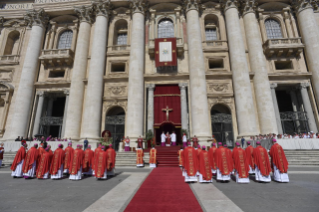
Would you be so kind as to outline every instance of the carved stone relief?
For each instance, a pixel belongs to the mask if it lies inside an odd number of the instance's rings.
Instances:
[[[0,70],[0,80],[2,81],[11,82],[12,80],[13,74],[13,70]]]
[[[113,97],[120,96],[127,96],[127,86],[123,85],[113,85],[115,86],[110,85],[105,87],[105,97],[109,97],[109,96]]]
[[[231,97],[226,98],[220,97],[216,98],[208,98],[209,109],[210,107],[211,109],[214,105],[218,104],[222,104],[226,105],[232,110],[234,109],[233,98]]]

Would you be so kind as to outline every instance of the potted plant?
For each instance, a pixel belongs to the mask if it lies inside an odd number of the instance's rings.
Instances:
[[[148,130],[146,134],[146,141],[144,142],[147,142],[147,147],[150,148],[151,148],[151,140],[153,139],[155,143],[155,139],[153,138],[154,136],[152,130]]]

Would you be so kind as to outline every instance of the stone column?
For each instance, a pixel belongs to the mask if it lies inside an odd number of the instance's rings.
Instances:
[[[80,26],[75,56],[71,81],[70,94],[68,107],[67,111],[68,117],[66,121],[65,132],[65,137],[71,137],[72,140],[80,140],[80,132],[81,128],[84,91],[85,86],[83,81],[86,77],[86,73],[88,60],[88,56],[90,41],[92,14],[92,6],[82,6],[80,7],[75,7],[75,11],[78,15],[80,20]]]
[[[187,102],[186,91],[187,83],[179,83],[179,84],[181,95],[180,100],[181,98],[181,119],[182,129],[184,129],[188,131],[188,135],[189,133],[188,125],[187,110]]]
[[[280,113],[279,111],[277,99],[275,89],[277,87],[277,83],[272,83],[270,84],[272,99],[273,105],[275,113],[276,123],[278,124],[276,124],[277,126],[278,134],[283,134],[283,131],[281,122]]]
[[[132,146],[134,145],[134,140],[138,138],[138,136],[143,135],[143,123],[144,99],[143,101],[144,93],[144,72],[145,40],[144,42],[145,29],[144,12],[147,6],[146,2],[142,0],[131,0],[132,14],[132,26],[130,55],[129,70],[128,95],[128,99],[126,121],[126,135],[130,137]]]
[[[318,105],[319,99],[319,62],[318,58],[319,52],[319,45],[318,47],[319,39],[319,29],[318,24],[314,15],[313,6],[314,0],[293,0],[293,5],[295,9],[297,16],[299,27],[305,47],[306,59],[309,70],[312,74],[312,81],[313,89],[315,93],[316,101]]]
[[[247,43],[249,52],[250,66],[252,71],[255,72],[254,78],[253,80],[255,92],[255,96],[259,121],[260,131],[261,134],[278,133],[275,114],[273,101],[272,99],[267,66],[265,56],[263,52],[261,36],[257,18],[255,13],[256,1],[254,0],[246,0],[244,5],[243,16],[245,28],[246,38]]]
[[[32,137],[33,135],[34,137],[34,135],[39,133],[40,126],[40,122],[42,114],[44,99],[44,93],[45,92],[41,91],[37,93],[38,97],[38,98],[36,113],[34,124]]]
[[[94,33],[93,38],[91,58],[90,67],[88,77],[88,82],[86,94],[84,111],[83,124],[82,130],[81,137],[84,138],[92,139],[98,141],[101,136],[101,128],[102,106],[103,91],[104,85],[103,80],[105,69],[106,54],[106,50],[108,30],[108,16],[110,12],[109,10],[111,6],[109,1],[95,1],[94,6],[95,11],[96,15],[96,19]]]
[[[298,128],[298,133],[300,133],[300,123],[298,119],[299,119],[297,112],[299,111],[299,106],[296,94],[296,90],[294,89],[290,89],[289,93],[292,101],[292,104],[293,112],[295,112],[294,118],[295,116],[296,121],[295,122],[297,130]]]
[[[25,17],[24,17],[32,28],[28,45],[21,74],[19,86],[15,94],[16,96],[15,104],[14,109],[14,114],[12,118],[11,127],[11,132],[10,139],[14,139],[18,136],[27,136],[27,133],[30,115],[33,100],[34,88],[34,84],[39,65],[39,60],[38,60],[43,44],[45,28],[49,18],[48,17],[42,8],[38,10],[33,9],[27,11]]]
[[[147,126],[147,130],[152,130],[153,133],[154,121],[154,91],[155,85],[153,84],[149,84],[148,86],[147,84],[148,92],[148,109]]]
[[[314,116],[311,104],[308,93],[307,88],[311,85],[308,83],[302,83],[300,84],[301,94],[305,111],[307,115],[308,120],[309,130],[314,132],[315,134],[318,131]]]
[[[239,2],[236,0],[222,0],[224,3],[224,8],[226,20],[226,25],[229,48],[230,59],[231,63],[232,75],[234,90],[235,101],[236,109],[237,123],[238,127],[239,137],[243,136],[247,136],[259,134],[257,130],[257,123],[255,115],[255,109],[253,101],[253,97],[250,82],[249,71],[246,56],[243,38],[239,20],[237,4]]]
[[[189,84],[190,98],[191,110],[192,130],[192,135],[196,135],[200,141],[205,142],[210,138],[210,128],[208,112],[208,106],[206,86],[206,70],[202,46],[201,32],[199,18],[199,9],[198,0],[185,0],[185,9],[187,20],[187,36],[188,42],[189,64],[190,75],[189,77],[190,81]]]
[[[64,138],[65,131],[65,127],[67,118],[67,111],[69,99],[69,90],[65,90],[64,93],[66,96],[64,111],[63,118],[63,122],[62,129],[61,138]]]

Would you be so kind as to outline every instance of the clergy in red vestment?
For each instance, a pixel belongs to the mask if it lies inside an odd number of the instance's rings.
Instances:
[[[215,170],[217,169],[216,164],[215,156],[214,156],[217,149],[216,147],[216,143],[212,143],[212,147],[210,148],[208,152],[210,164],[212,173],[215,175],[217,171]]]
[[[52,160],[50,169],[51,179],[59,179],[63,178],[64,164],[65,155],[65,151],[63,149],[63,145],[61,144],[59,144],[57,149],[54,151],[53,158]]]
[[[149,154],[150,154],[149,165],[150,167],[155,168],[156,166],[156,162],[157,164],[156,159],[157,151],[154,146],[153,146],[150,151]]]
[[[50,166],[52,157],[51,153],[49,152],[50,148],[51,147],[47,147],[41,157],[40,162],[38,165],[36,177],[39,179],[48,179],[49,177]]]
[[[273,145],[270,150],[269,153],[269,154],[271,157],[271,162],[272,170],[274,174],[274,180],[278,182],[289,182],[288,171],[288,162],[285,155],[283,148],[277,143],[276,139],[273,139]]]
[[[234,163],[232,156],[232,152],[225,143],[225,145],[224,145],[223,145],[227,152],[227,154],[229,158],[230,161],[232,161],[231,171],[233,175]]]
[[[223,147],[221,142],[219,142],[218,145],[219,147],[214,154],[216,163],[217,171],[217,180],[228,181],[230,180],[230,175],[233,169],[233,163],[232,159],[228,156],[228,152],[227,148]]]
[[[100,145],[95,149],[94,154],[94,160],[92,168],[93,168],[93,175],[95,175],[95,165],[97,162],[98,158],[96,156],[98,155],[99,151],[103,150],[102,149],[102,144],[98,144]]]
[[[178,152],[179,160],[179,166],[182,167],[183,167],[183,160],[184,162],[183,155],[183,148],[182,146]]]
[[[29,149],[26,155],[23,165],[23,174],[25,179],[33,178],[35,177],[36,167],[37,164],[36,164],[38,157],[38,152],[37,147],[38,149],[38,144],[34,144],[34,146]]]
[[[197,175],[196,175],[199,169],[198,158],[196,150],[192,147],[190,142],[189,142],[187,147],[184,149],[183,153],[184,163],[183,161],[184,166],[183,175],[185,178],[185,182],[197,182]]]
[[[166,146],[170,146],[171,144],[171,138],[169,132],[167,132],[166,135]]]
[[[65,150],[65,155],[63,165],[64,169],[64,173],[69,174],[70,170],[69,172],[70,168],[70,164],[71,158],[72,158],[74,153],[74,149],[72,147],[72,142],[70,142],[69,141],[68,146]]]
[[[92,168],[94,161],[94,153],[91,149],[91,145],[88,145],[87,149],[84,152],[83,170],[83,174],[86,175],[91,175],[93,174],[93,170]]]
[[[256,181],[267,182],[271,182],[271,178],[270,175],[271,169],[268,154],[267,150],[263,147],[262,147],[260,142],[258,140],[256,143],[257,147],[254,150],[253,154],[255,165],[255,177]]]
[[[26,151],[27,145],[25,140],[21,141],[21,145],[22,145],[15,156],[14,160],[11,166],[12,173],[11,176],[13,176],[15,178],[19,177],[23,177],[23,170],[22,168],[24,160],[26,156]]]
[[[106,151],[108,160],[107,158],[107,175],[112,176],[116,175],[115,174],[115,167],[116,157],[116,153],[114,149],[112,148],[112,144],[110,144],[108,149]]]
[[[195,134],[194,137],[192,139],[193,143],[193,147],[196,148],[197,148],[198,144],[198,139]]]
[[[249,165],[247,160],[246,159],[246,154],[244,149],[240,148],[240,143],[236,142],[236,147],[233,151],[232,153],[232,157],[234,162],[234,167],[236,171],[236,182],[239,183],[249,183],[249,172],[248,174],[249,169]]]
[[[138,139],[137,138],[138,146],[141,148],[143,148],[143,139],[140,135]]]
[[[209,153],[206,151],[206,147],[204,146],[203,146],[199,156],[199,182],[202,183],[209,182],[213,182],[212,178],[212,174],[209,157]]]
[[[245,150],[246,155],[246,159],[249,165],[249,174],[255,174],[255,165],[253,155],[254,148],[252,147],[250,142],[248,140],[247,142],[247,148]]]
[[[107,162],[108,156],[105,150],[106,148],[105,146],[101,146],[101,150],[98,151],[97,155],[95,155],[96,160],[95,161],[95,177],[98,179],[107,179]]]
[[[136,166],[139,167],[143,167],[144,165],[143,156],[144,158],[144,153],[142,148],[137,148],[136,151]]]
[[[69,179],[72,180],[81,180],[82,176],[82,168],[84,156],[84,153],[82,149],[81,150],[81,145],[77,145],[77,147],[74,151],[74,152],[70,161],[69,173],[70,173]]]
[[[42,156],[45,152],[45,148],[47,147],[45,143],[41,143],[39,148],[38,149],[38,155],[37,164],[40,164],[41,158]],[[38,172],[39,166],[39,165],[36,167],[36,168]]]

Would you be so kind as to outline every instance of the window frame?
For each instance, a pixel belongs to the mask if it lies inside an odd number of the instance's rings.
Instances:
[[[74,33],[71,29],[67,29],[65,30],[64,30],[59,34],[57,44],[56,49],[71,49],[72,47],[72,43],[74,35]],[[61,37],[65,34],[68,33],[72,34],[72,36],[70,40],[70,36],[67,35],[66,38],[66,42],[62,45],[64,45],[63,47],[65,48],[60,48]]]
[[[165,18],[160,19],[157,24],[157,29],[156,34],[157,38],[174,38],[175,36],[175,25],[173,20],[169,18],[165,17]],[[171,31],[167,31],[169,28],[166,26],[164,29],[163,27],[160,31],[160,24],[165,21],[169,21],[171,24]],[[167,30],[165,31],[162,30]]]
[[[268,40],[275,39],[283,39],[284,37],[284,35],[281,22],[278,20],[274,18],[267,18],[264,23],[265,27],[265,32]],[[279,24],[276,26],[273,24],[275,23]],[[280,31],[280,37],[279,35],[278,31],[279,33]]]

